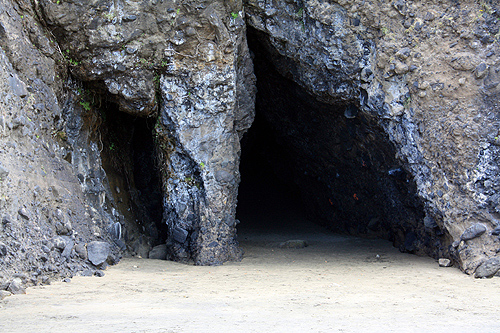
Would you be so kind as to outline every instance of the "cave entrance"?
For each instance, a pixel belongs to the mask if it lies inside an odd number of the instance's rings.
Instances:
[[[265,38],[249,29],[249,46],[255,56],[254,63],[257,80],[256,113],[255,121],[242,140],[241,176],[242,180],[239,190],[237,217],[240,221],[239,235],[244,237],[245,232],[258,229],[263,232],[289,228],[290,224],[285,220],[295,216],[303,221],[312,221],[336,232],[392,240],[395,246],[406,252],[416,252],[425,246],[425,238],[420,232],[424,215],[422,205],[416,194],[415,184],[406,172],[401,162],[396,159],[396,151],[377,121],[359,110],[359,101],[350,100],[333,105],[320,102],[303,88],[278,72],[273,64],[279,62],[280,69],[287,65],[287,60],[274,53],[265,45]],[[293,71],[294,63],[289,63],[289,71]],[[279,217],[282,212],[287,212],[285,219]]]
[[[102,162],[107,175],[113,200],[111,205],[119,215],[122,226],[122,238],[132,252],[147,259],[149,250],[156,245],[164,243],[167,237],[167,227],[162,222],[163,213],[161,183],[157,167],[155,143],[153,139],[152,130],[155,124],[155,119],[136,117],[119,110],[118,105],[112,102],[107,101],[101,106],[100,143],[102,147]]]

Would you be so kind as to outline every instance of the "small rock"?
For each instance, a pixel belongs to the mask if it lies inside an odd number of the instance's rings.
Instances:
[[[105,262],[107,259],[110,253],[110,246],[108,243],[99,241],[93,241],[87,245],[87,252],[88,258],[93,265],[97,266]]]
[[[4,290],[0,290],[0,300],[2,300],[7,297],[12,295],[13,294],[9,291]]]
[[[478,65],[474,71],[475,77],[477,79],[481,79],[485,77],[488,72],[488,66],[484,63],[482,63]]]
[[[80,243],[75,245],[75,251],[79,256],[82,259],[87,259],[87,251],[84,244]]]
[[[21,208],[20,208],[18,212],[21,217],[27,220],[29,220],[30,219],[28,210],[24,207],[23,207]]]
[[[24,82],[20,80],[16,74],[11,74],[11,77],[7,78],[13,92],[17,95],[21,97],[25,97],[28,93],[26,86]]]
[[[66,258],[70,258],[72,249],[73,249],[74,245],[74,241],[70,239],[67,243],[61,255]]]
[[[438,261],[440,267],[450,267],[452,264],[451,260],[446,258],[440,258]]]
[[[87,269],[83,271],[79,274],[82,276],[85,276],[86,277],[94,275],[94,273],[91,269]]]
[[[483,224],[477,223],[471,226],[472,227],[467,228],[461,236],[461,240],[465,241],[470,240],[476,238],[480,236],[486,231],[486,227]]]
[[[173,231],[173,236],[174,240],[180,243],[184,243],[186,240],[188,236],[188,231],[185,230],[185,229],[178,227],[176,227]]]
[[[50,277],[46,276],[42,276],[41,279],[42,284],[45,285],[50,285],[51,281],[50,282]]]
[[[66,242],[62,237],[58,236],[58,237],[53,238],[53,242],[55,247],[56,248],[62,251],[64,250],[66,246]]]
[[[308,243],[304,240],[289,240],[279,244],[279,248],[293,248],[295,249],[304,248],[308,246]]]
[[[94,275],[98,277],[102,277],[106,274],[104,272],[100,270],[96,270],[94,274]]]
[[[396,55],[399,59],[404,60],[408,58],[410,56],[411,52],[409,48],[408,47],[404,47],[406,48],[403,48],[396,53]]]
[[[7,253],[7,248],[5,244],[1,242],[0,243],[0,257],[5,256]]]
[[[5,180],[8,175],[9,175],[9,171],[4,167],[1,164],[0,167],[0,181],[1,181]]]
[[[491,258],[487,260],[477,267],[476,271],[474,276],[477,278],[490,278],[494,276],[500,269],[500,258]]]
[[[21,279],[20,278],[16,278],[12,280],[12,281],[7,289],[7,290],[13,294],[25,294],[26,292]]]
[[[344,116],[349,119],[355,119],[358,114],[359,109],[353,104],[349,104],[345,109],[344,112]]]
[[[166,260],[167,254],[167,248],[166,244],[160,244],[160,245],[153,247],[153,248],[149,253],[149,259],[153,259]]]
[[[492,235],[500,235],[500,226],[498,226],[492,231]]]
[[[64,278],[66,279],[61,280],[66,283],[70,283],[71,281],[71,279],[69,278]]]
[[[8,215],[4,215],[2,218],[2,224],[5,225],[12,223],[12,219],[10,215],[6,214]]]

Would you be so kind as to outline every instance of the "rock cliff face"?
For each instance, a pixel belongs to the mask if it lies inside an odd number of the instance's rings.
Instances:
[[[494,1],[364,1],[350,0],[242,1],[117,1],[43,0],[32,2],[2,0],[0,36],[2,74],[2,155],[11,157],[2,161],[2,200],[6,214],[22,221],[25,211],[47,211],[46,235],[22,234],[29,240],[59,236],[68,237],[67,263],[77,260],[76,245],[94,240],[114,241],[120,248],[145,257],[154,245],[167,244],[166,258],[208,266],[242,258],[236,239],[236,213],[241,141],[252,124],[256,106],[258,120],[273,130],[277,141],[265,148],[278,176],[290,182],[319,221],[333,230],[390,239],[403,251],[452,258],[466,273],[474,273],[477,267],[496,266],[500,242],[498,235],[500,186],[498,163],[499,137],[500,54],[499,45],[500,9]],[[69,181],[66,203],[47,197],[43,203],[31,188],[37,186],[45,193]],[[24,227],[18,225],[10,232],[4,228],[0,242],[14,250]],[[53,208],[69,215],[74,232],[68,231],[49,218]],[[42,166],[48,169],[48,183],[19,181]],[[12,254],[3,263],[29,260]],[[30,259],[35,267],[44,258]],[[275,155],[291,157],[286,163]],[[55,252],[51,261],[60,262]]]
[[[498,237],[491,232],[498,224],[498,209],[495,201],[498,181],[496,158],[498,134],[498,37],[499,21],[497,4],[485,1],[479,4],[471,2],[456,2],[396,1],[392,2],[324,1],[278,2],[248,1],[247,12],[249,24],[263,33],[260,37],[274,55],[272,59],[279,72],[295,81],[319,100],[331,104],[346,104],[345,117],[350,117],[350,104],[354,104],[359,110],[356,117],[372,119],[383,129],[396,149],[396,156],[415,183],[418,195],[425,208],[425,216],[413,228],[406,236],[418,241],[425,240],[424,233],[433,233],[430,241],[420,245],[438,254],[452,255],[467,273],[471,273],[484,260],[484,256],[495,256],[499,248]],[[466,228],[483,224],[488,231],[483,236],[465,241],[463,235]],[[377,150],[373,145],[362,150],[369,155]]]

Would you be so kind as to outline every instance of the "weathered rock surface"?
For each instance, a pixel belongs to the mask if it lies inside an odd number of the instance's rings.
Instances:
[[[477,278],[490,278],[494,276],[500,269],[500,258],[494,257],[496,258],[491,258],[487,260],[478,266],[475,272],[474,276]]]
[[[98,266],[104,263],[108,258],[111,252],[110,251],[110,246],[108,243],[104,242],[97,241],[93,241],[87,245],[87,252],[88,258],[91,263],[96,266]]]

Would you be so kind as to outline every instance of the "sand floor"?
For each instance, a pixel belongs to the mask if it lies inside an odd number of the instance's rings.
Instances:
[[[0,332],[6,332],[243,332],[338,332],[421,332],[425,331],[446,332],[500,331],[498,308],[500,304],[500,278],[477,280],[462,273],[457,268],[440,268],[435,260],[401,253],[384,240],[369,240],[331,234],[318,227],[312,227],[307,231],[263,234],[248,232],[240,242],[246,253],[243,260],[217,267],[200,267],[165,261],[130,258],[107,270],[104,277],[74,277],[70,283],[56,282],[49,286],[28,288],[27,294],[8,297],[0,302]],[[279,249],[278,242],[299,236],[311,244],[301,249]]]

